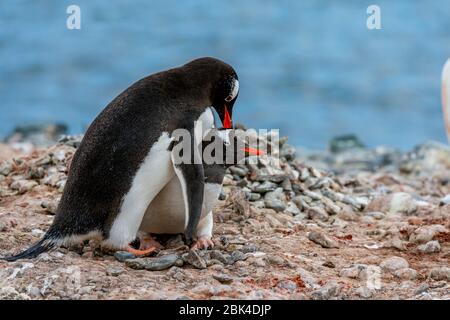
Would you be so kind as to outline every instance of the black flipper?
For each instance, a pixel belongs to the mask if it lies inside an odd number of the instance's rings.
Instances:
[[[47,234],[41,239],[41,240],[36,243],[26,250],[18,254],[13,256],[0,258],[0,260],[5,260],[11,262],[21,259],[31,259],[36,257],[42,253],[48,251],[54,247],[55,243],[53,239]]]
[[[183,190],[186,194],[187,201],[188,223],[185,231],[186,243],[191,244],[199,223],[202,211],[204,190],[204,170],[202,165],[192,164],[188,165],[182,164],[176,167],[182,175],[178,174],[181,184],[185,182],[186,189]],[[181,178],[185,180],[181,183]]]
[[[185,236],[187,244],[191,244],[197,228],[201,216],[203,204],[204,184],[205,176],[201,156],[198,151],[198,144],[195,140],[195,133],[193,127],[190,131],[188,136],[177,136],[174,134],[174,139],[176,142],[176,146],[171,146],[172,156],[172,160],[175,171],[181,183],[186,213],[188,220],[187,226],[185,232]],[[184,157],[179,155],[185,153]],[[182,141],[179,141],[181,137]]]

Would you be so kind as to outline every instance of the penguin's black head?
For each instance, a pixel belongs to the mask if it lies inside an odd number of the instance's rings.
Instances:
[[[233,73],[227,74],[223,76],[216,86],[215,93],[213,101],[213,106],[217,112],[219,116],[224,129],[230,129],[233,127],[232,122],[232,115],[234,103],[235,103],[239,93],[239,83],[237,75],[235,74],[233,69]]]
[[[204,57],[191,61],[186,65],[198,71],[199,71],[198,76],[207,79],[211,86],[211,99],[212,105],[217,112],[224,128],[228,129],[232,129],[232,119],[233,107],[239,93],[239,84],[238,77],[234,69],[229,64],[217,59],[208,57]]]

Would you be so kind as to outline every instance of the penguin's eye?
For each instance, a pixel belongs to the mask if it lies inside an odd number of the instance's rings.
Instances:
[[[234,98],[230,95],[228,95],[225,99],[226,102],[229,102]]]

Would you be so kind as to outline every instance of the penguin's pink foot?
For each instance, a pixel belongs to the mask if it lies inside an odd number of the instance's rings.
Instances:
[[[140,239],[140,246],[139,250],[146,250],[150,248],[162,249],[160,248],[164,247],[152,237],[153,236],[148,235],[141,238]]]
[[[148,234],[139,239],[140,244],[138,249],[133,248],[130,244],[126,250],[136,256],[141,257],[148,256],[155,252],[159,251],[162,247],[162,245],[154,239],[151,235]]]
[[[138,257],[143,257],[148,256],[158,250],[156,247],[152,247],[145,250],[135,249],[130,246],[128,246],[126,250],[128,252]]]
[[[204,249],[213,248],[214,246],[214,244],[210,237],[206,236],[204,236],[199,238],[198,238],[196,242],[192,245],[191,249]]]

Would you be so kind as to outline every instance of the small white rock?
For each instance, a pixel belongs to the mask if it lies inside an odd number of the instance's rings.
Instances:
[[[409,214],[413,213],[417,210],[417,206],[416,202],[409,193],[399,192],[393,194],[390,203],[389,208],[389,212],[392,214],[400,213]]]
[[[366,286],[361,286],[363,287],[359,287],[355,292],[357,295],[365,299],[371,298],[374,295],[375,291],[375,290],[370,288]]]
[[[447,195],[443,197],[440,201],[440,202],[442,205],[446,205],[450,204],[450,194],[447,194]]]
[[[409,239],[410,242],[417,243],[426,243],[432,240],[438,234],[447,232],[447,228],[446,228],[442,225],[437,224],[433,225],[423,226],[416,229],[411,235]]]
[[[340,271],[339,276],[353,279],[361,279],[364,271],[367,269],[367,265],[361,264],[357,264],[346,268],[344,268]]]
[[[438,241],[434,240],[435,241],[430,241],[425,244],[418,246],[418,250],[423,253],[436,253],[440,252],[441,248],[441,247]]]
[[[450,267],[436,267],[430,270],[430,272],[429,277],[437,281],[450,281]]]
[[[417,271],[411,268],[401,268],[403,269],[396,270],[394,273],[394,275],[398,278],[405,280],[414,280],[416,279],[418,274]]]
[[[380,264],[380,267],[388,271],[393,272],[400,269],[407,268],[409,267],[409,263],[403,258],[395,256],[383,260]]]
[[[36,237],[41,237],[45,232],[39,229],[32,229],[31,234]]]

